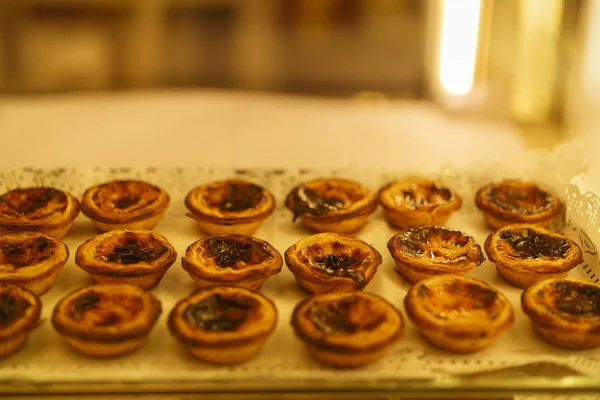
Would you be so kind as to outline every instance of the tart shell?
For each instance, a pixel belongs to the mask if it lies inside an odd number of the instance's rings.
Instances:
[[[59,239],[66,235],[80,211],[80,205],[77,199],[69,193],[52,188],[44,187],[13,189],[0,197],[0,234],[30,231],[42,233]]]
[[[102,234],[88,240],[78,247],[75,257],[75,262],[80,268],[89,273],[93,280],[97,283],[116,284],[121,283],[132,284],[146,290],[153,288],[159,282],[170,267],[176,261],[177,254],[174,248],[165,236],[156,232],[145,230],[134,231],[130,230],[114,230]]]
[[[0,284],[13,284],[21,286],[37,295],[41,295],[50,289],[69,257],[69,251],[66,245],[59,240],[51,236],[35,232],[21,232],[8,234],[0,236]]]
[[[583,255],[581,250],[575,242],[564,236],[533,224],[513,224],[497,230],[491,233],[486,240],[484,247],[489,259],[496,264],[497,273],[507,282],[514,286],[521,288],[526,288],[535,283],[546,279],[567,277],[568,272],[583,261]],[[567,252],[562,256],[551,255],[552,251],[557,251],[562,248]],[[517,250],[511,246],[509,241],[515,242],[515,246],[523,249]],[[521,235],[525,234],[532,237],[529,241]],[[540,239],[533,239],[533,233]],[[521,258],[520,254],[525,254]],[[547,255],[543,255],[549,251]]]
[[[415,323],[423,336],[436,347],[449,351],[459,353],[469,353],[479,351],[491,345],[499,335],[512,327],[514,320],[514,315],[512,307],[504,295],[486,283],[476,279],[449,275],[442,275],[423,280],[417,283],[409,289],[404,301],[406,311],[411,320]]]
[[[393,227],[400,229],[422,226],[439,226],[444,225],[450,216],[462,207],[462,199],[457,193],[446,187],[441,182],[419,179],[412,179],[408,180],[395,181],[388,184],[379,190],[378,195],[379,204],[383,207],[386,218]]]
[[[4,358],[14,354],[21,350],[26,343],[32,330],[36,327],[39,321],[41,313],[42,305],[37,295],[21,287],[14,285],[0,285],[0,307],[2,307],[2,313],[0,313],[0,358]]]
[[[259,290],[267,279],[281,271],[283,261],[279,252],[271,245],[265,241],[251,236],[235,234],[225,234],[205,237],[191,244],[187,249],[185,255],[182,259],[182,265],[199,288],[204,288],[217,285],[227,285],[243,287],[254,290]]]
[[[335,233],[320,233],[303,238],[287,249],[284,256],[286,264],[301,287],[310,293],[344,292],[364,289],[372,279],[382,261],[381,254],[371,245],[351,235]]]
[[[201,289],[178,302],[171,312],[168,321],[170,331],[181,344],[193,355],[206,362],[217,365],[233,365],[243,363],[256,356],[276,327],[277,319],[277,310],[272,301],[259,293],[246,288],[230,286],[216,286],[211,288]],[[212,327],[208,329],[196,326],[196,319],[190,319],[189,315],[195,315],[199,312],[201,321]],[[227,307],[240,307],[230,312]]]

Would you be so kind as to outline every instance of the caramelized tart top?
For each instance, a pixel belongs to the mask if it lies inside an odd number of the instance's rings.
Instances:
[[[69,257],[69,251],[65,244],[55,238],[41,233],[33,232],[21,232],[19,233],[13,233],[0,236],[0,276],[2,279],[15,280],[32,277],[43,274],[47,271],[57,267],[62,267]]]
[[[42,305],[38,297],[30,291],[15,285],[0,285],[0,339],[9,338],[17,334],[29,331],[34,328],[40,317]]]
[[[382,205],[387,208],[392,209],[414,211],[424,211],[428,212],[433,209],[440,207],[447,206],[455,210],[461,207],[462,201],[459,195],[438,181],[412,179],[392,182],[383,187],[378,194],[379,200]]]

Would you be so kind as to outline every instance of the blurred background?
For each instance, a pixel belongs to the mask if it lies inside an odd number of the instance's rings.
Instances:
[[[581,130],[600,104],[600,68],[594,67],[600,59],[600,3],[596,0],[85,0],[0,0],[0,92],[14,94],[125,90],[133,88],[200,87],[296,93],[327,96],[384,99],[410,99],[434,102],[443,108],[512,121],[530,130],[533,140],[540,135],[562,138]]]

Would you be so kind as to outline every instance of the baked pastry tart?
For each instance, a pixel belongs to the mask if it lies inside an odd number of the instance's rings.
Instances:
[[[526,288],[538,281],[553,278],[565,278],[568,272],[583,261],[583,255],[581,250],[575,242],[564,236],[533,224],[513,224],[497,230],[491,233],[486,240],[484,247],[489,259],[496,264],[497,273],[506,281],[512,285],[521,288]]]
[[[66,192],[52,188],[44,187],[37,187],[33,188],[24,188],[12,190],[0,196],[0,234],[13,232],[32,231],[43,233],[59,239],[67,234],[74,220],[79,213],[80,208],[78,200],[72,195]]]
[[[402,316],[396,308],[384,299],[374,294],[362,292],[338,292],[314,295],[304,300],[295,307],[291,322],[296,334],[306,345],[309,352],[320,362],[329,366],[341,368],[351,368],[363,366],[381,358],[389,347],[401,337],[403,326]]]
[[[217,285],[228,285],[244,287],[255,290],[259,290],[264,282],[271,276],[280,272],[282,267],[282,258],[278,251],[266,241],[251,236],[234,234],[225,234],[205,237],[195,242],[188,247],[182,261],[182,266],[200,288]]]
[[[32,330],[36,327],[40,318],[42,305],[38,297],[33,293],[21,287],[14,285],[0,285],[0,358],[7,357],[18,352],[26,343]]]
[[[294,188],[286,197],[285,204],[288,209],[293,212],[293,220],[300,219],[303,224],[312,231],[321,232],[352,233],[364,227],[368,221],[368,217],[376,210],[377,201],[373,193],[356,182],[337,178],[319,179],[304,183]]]
[[[130,230],[112,230],[89,239],[78,247],[75,257],[75,263],[90,275],[95,282],[100,284],[109,283],[125,283],[135,285],[147,290],[155,286],[162,278],[166,272],[176,259],[177,254],[174,248],[164,236],[156,232],[145,230],[134,231]]]
[[[82,212],[91,219],[100,231],[105,232],[116,229],[145,230],[152,230],[163,216],[168,206],[170,198],[164,190],[143,181],[127,180],[110,182],[87,189],[84,194],[81,204]]]
[[[295,277],[300,286],[310,293],[343,292],[361,290],[370,282],[382,261],[381,254],[371,245],[355,237],[346,234],[332,233],[320,233],[301,239],[286,250],[284,257],[288,267]]]
[[[273,195],[269,191],[262,187],[252,183],[240,180],[226,180],[202,185],[191,190],[185,200],[185,204],[189,211],[188,215],[195,219],[203,231],[210,235],[228,234],[233,233],[249,235],[253,234],[267,217],[273,213],[275,206]]]
[[[521,294],[522,308],[532,321],[534,328],[540,336],[550,343],[562,347],[570,349],[588,349],[600,347],[600,285],[576,279],[550,279],[533,284]]]
[[[422,226],[439,226],[444,224],[453,213],[461,208],[462,200],[460,196],[440,182],[436,181],[417,179],[412,179],[392,182],[381,188],[378,194],[378,199],[383,209],[388,222],[394,227],[401,229]]]
[[[396,271],[410,283],[412,284],[435,275],[444,275],[448,274],[463,275],[478,267],[485,259],[481,248],[472,237],[462,232],[443,227],[416,227],[396,233],[388,242],[387,247],[396,265]]]
[[[480,189],[476,194],[475,201],[477,206],[482,212],[487,223],[494,229],[516,223],[529,223],[549,227],[562,217],[563,206],[556,195],[543,189],[532,183],[513,180],[503,181],[503,182],[490,184]]]
[[[84,356],[103,358],[120,356],[137,350],[145,341],[156,322],[161,312],[161,305],[158,299],[153,295],[136,286],[125,284],[103,284],[78,289],[60,300],[53,311],[52,324],[71,348]]]
[[[8,234],[0,236],[0,284],[16,284],[38,295],[45,293],[54,283],[59,273],[64,266],[69,256],[69,251],[66,245],[54,237],[35,232],[21,232]]]
[[[484,282],[476,279],[453,275],[442,275],[423,280],[417,283],[409,289],[404,301],[406,311],[409,317],[417,326],[422,335],[435,346],[448,351],[463,353],[469,353],[481,350],[491,345],[499,335],[511,328],[514,322],[514,314],[511,304],[503,294]]]
[[[200,359],[212,364],[223,365],[232,365],[242,363],[256,356],[274,330],[277,322],[277,310],[272,301],[257,292],[242,287],[224,286],[217,286],[211,288],[201,289],[178,302],[170,313],[168,322],[170,331],[176,338],[189,352]]]

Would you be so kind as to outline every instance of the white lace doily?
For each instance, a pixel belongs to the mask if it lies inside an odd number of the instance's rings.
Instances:
[[[495,265],[487,261],[470,274],[495,286],[509,297],[516,311],[515,326],[490,348],[472,355],[456,355],[434,349],[420,336],[406,315],[404,336],[380,362],[357,370],[339,371],[323,367],[309,357],[303,345],[295,338],[289,323],[292,308],[307,295],[300,290],[287,268],[264,284],[262,291],[276,302],[280,316],[277,329],[260,354],[248,363],[234,367],[214,367],[188,356],[169,333],[166,324],[166,316],[176,301],[191,292],[195,285],[177,261],[153,291],[162,302],[164,311],[145,346],[136,353],[113,360],[92,360],[76,355],[65,345],[48,320],[58,299],[78,287],[91,284],[90,278],[76,266],[71,258],[52,289],[42,297],[44,324],[32,334],[27,346],[18,354],[0,362],[0,382],[142,381],[162,382],[201,381],[285,380],[304,379],[319,382],[336,380],[361,381],[432,378],[440,375],[478,373],[526,365],[532,365],[518,374],[539,374],[538,363],[550,363],[568,368],[577,374],[600,375],[600,349],[576,352],[559,349],[546,343],[533,332],[529,321],[520,308],[520,290],[509,285],[496,276]],[[417,174],[410,171],[370,170],[358,167],[332,171],[215,169],[205,168],[148,168],[51,169],[45,170],[27,168],[0,170],[0,193],[18,186],[45,185],[61,188],[80,196],[87,187],[114,179],[142,179],[163,187],[170,193],[172,202],[167,214],[156,228],[170,239],[181,256],[188,245],[202,236],[194,221],[185,216],[184,196],[193,187],[209,181],[230,177],[245,178],[267,187],[276,195],[278,206],[273,216],[262,225],[256,235],[269,241],[282,253],[293,243],[310,233],[291,221],[291,214],[280,205],[286,193],[299,182],[321,176],[342,176],[359,181],[374,190],[390,180]],[[460,193],[464,200],[463,208],[449,219],[448,226],[470,233],[481,245],[490,231],[473,202],[475,190],[489,181],[507,178],[525,178],[542,183],[561,195],[568,205],[568,221],[566,233],[580,243],[585,253],[585,264],[571,272],[572,276],[598,281],[600,274],[597,245],[600,241],[598,226],[600,199],[596,194],[578,192],[577,177],[585,172],[585,160],[581,158],[581,143],[569,143],[552,152],[538,152],[519,159],[496,164],[481,162],[465,171],[444,167],[437,175]],[[395,272],[386,244],[394,232],[385,221],[379,209],[358,236],[375,246],[383,256],[383,263],[372,281],[365,290],[382,295],[403,311],[402,301],[409,286]],[[73,254],[78,245],[97,233],[86,216],[80,215],[65,241]]]

